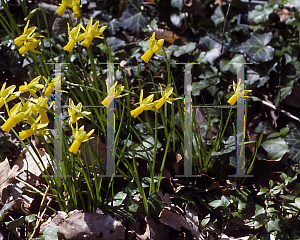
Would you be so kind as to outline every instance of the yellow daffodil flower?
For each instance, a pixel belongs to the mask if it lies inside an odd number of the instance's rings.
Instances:
[[[33,113],[39,113],[41,118],[40,117],[40,122],[41,124],[48,123],[50,122],[47,115],[47,111],[48,107],[47,102],[48,101],[47,98],[41,97],[37,98],[39,99],[32,100],[36,103],[34,105],[33,103],[32,109]]]
[[[55,83],[56,79],[58,82],[59,80],[64,81],[65,79],[66,78],[61,76],[63,75],[60,75],[58,76],[51,80],[51,81],[48,85],[45,91],[44,95],[47,97],[54,91],[55,87]],[[66,92],[65,90],[64,92]]]
[[[83,6],[80,4],[80,0],[72,0],[72,1],[73,17],[75,18],[80,17],[80,12],[79,8]]]
[[[153,33],[151,38],[150,39],[148,44],[149,46],[149,50],[147,50],[143,56],[140,58],[147,63],[150,59],[152,57],[153,53],[166,53],[169,51],[160,51],[163,46],[164,42],[164,39],[156,40],[155,37],[155,33]]]
[[[71,8],[72,6],[72,0],[62,0],[62,4],[61,2],[60,6],[56,11],[56,13],[60,15],[61,16],[63,16],[63,14],[66,8],[69,7]]]
[[[234,94],[227,102],[231,105],[234,105],[237,100],[240,97],[251,98],[253,97],[245,96],[250,92],[252,92],[252,90],[243,90],[243,86],[241,84],[241,79],[239,79],[239,83],[237,84],[235,84],[234,80],[233,83],[233,88],[235,93]]]
[[[18,97],[19,96],[21,92],[20,91],[18,92],[13,93],[14,89],[15,91],[16,86],[14,85],[11,86],[6,89],[5,88],[6,86],[6,82],[4,82],[0,91],[0,108],[5,104],[10,101]]]
[[[73,49],[75,45],[75,44],[78,40],[78,35],[80,31],[81,26],[80,24],[78,25],[70,31],[70,27],[68,22],[68,32],[70,39],[68,43],[68,44],[63,48],[69,52],[71,52]]]
[[[84,28],[85,33],[84,33],[78,37],[78,41],[84,40],[82,43],[83,46],[88,47],[93,39],[95,37],[103,39],[105,37],[100,36],[107,27],[108,26],[104,26],[99,29],[98,30],[99,22],[98,20],[93,26],[92,23],[93,18],[91,18],[86,28],[86,29],[82,26],[83,30]]]
[[[68,7],[73,9],[73,17],[76,18],[80,16],[80,12],[79,8],[83,5],[80,4],[80,0],[62,0],[62,3],[61,3],[59,8],[55,12],[61,16],[63,16],[63,14],[66,8]]]
[[[40,121],[41,117],[40,115],[31,125],[31,128],[27,130],[20,132],[19,133],[19,137],[23,140],[33,135],[40,135],[46,133],[44,132],[50,130],[48,129],[42,129],[48,125],[48,123],[37,123]]]
[[[41,54],[41,52],[34,50],[38,45],[40,41],[41,40],[33,39],[35,38],[30,38],[24,42],[24,46],[23,46],[19,49],[19,53],[23,55],[25,55],[27,51],[31,51],[35,53]]]
[[[152,103],[154,95],[154,94],[149,95],[146,99],[143,100],[143,90],[141,90],[140,97],[140,106],[130,112],[133,117],[135,118],[145,110],[151,110],[155,112],[158,112],[157,107],[156,109],[154,103]]]
[[[159,109],[165,102],[169,102],[167,103],[172,104],[172,101],[174,101],[178,99],[181,99],[179,98],[172,98],[168,97],[173,93],[173,87],[171,87],[171,84],[168,84],[168,85],[165,90],[166,91],[162,91],[162,87],[160,83],[160,86],[162,98],[161,99],[154,102],[156,108]]]
[[[44,85],[38,83],[41,77],[42,76],[39,76],[35,78],[28,84],[25,82],[23,83],[25,84],[19,87],[19,91],[21,91],[23,93],[29,91],[29,92],[33,97],[38,98],[38,96],[34,93],[40,89],[44,88]],[[43,76],[43,78],[46,82],[47,81],[46,77]]]
[[[78,123],[76,123],[76,130],[71,126],[72,127],[73,135],[75,139],[75,141],[74,141],[69,149],[69,151],[75,154],[77,154],[79,148],[82,142],[85,142],[93,138],[94,137],[89,138],[92,134],[94,131],[94,129],[93,129],[87,133],[84,130],[84,126],[83,126],[78,129]]]
[[[71,98],[69,98],[69,105],[68,112],[70,117],[69,122],[70,125],[78,121],[78,119],[83,118],[83,115],[87,115],[92,113],[91,112],[87,112],[83,111],[82,113],[82,103],[80,103],[76,106]]]
[[[109,94],[109,96],[104,99],[101,103],[102,104],[107,107],[109,106],[113,99],[113,95],[115,99],[116,98],[119,98],[124,96],[128,94],[128,93],[121,95],[120,95],[123,90],[124,90],[124,86],[120,85],[122,84],[117,85],[117,80],[114,85],[115,86],[110,87],[108,82],[107,84],[106,82],[107,86],[107,90]]]
[[[30,37],[34,32],[36,28],[35,26],[28,29],[29,24],[29,20],[28,20],[23,32],[23,34],[15,39],[14,38],[14,43],[18,46],[19,46],[29,38],[30,38]]]
[[[10,111],[8,114],[9,114],[9,118],[8,119],[1,127],[2,130],[8,133],[11,129],[13,127],[19,122],[23,120],[23,119],[30,111],[30,109],[25,112],[22,111],[22,106],[20,101],[19,103],[14,106]]]

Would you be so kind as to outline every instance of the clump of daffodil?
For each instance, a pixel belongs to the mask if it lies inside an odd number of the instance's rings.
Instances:
[[[159,112],[152,101],[153,101],[154,94],[149,95],[148,97],[143,100],[143,90],[141,90],[140,97],[140,103],[139,101],[140,106],[130,112],[133,117],[135,118],[145,110],[151,110],[155,112]]]
[[[167,84],[169,85],[164,89],[166,90],[162,91],[162,87],[160,83],[160,86],[162,98],[154,102],[156,108],[158,109],[166,102],[170,104],[172,104],[172,101],[174,101],[178,99],[181,99],[179,98],[172,98],[168,97],[173,93],[173,87],[171,87],[171,84]]]
[[[48,85],[45,91],[44,95],[47,97],[54,91],[55,87],[55,81],[59,81],[60,80],[64,81],[65,79],[65,77],[61,78],[61,75],[58,76],[51,80],[51,81]]]
[[[17,86],[13,85],[5,89],[6,85],[6,82],[4,82],[0,91],[0,108],[5,104],[10,101],[16,98],[20,95],[21,92],[20,91],[13,93],[16,87]]]
[[[148,44],[149,46],[149,50],[146,51],[141,58],[141,59],[147,63],[150,59],[152,57],[153,53],[166,53],[169,51],[160,51],[163,46],[164,42],[164,39],[156,40],[155,37],[155,33],[153,33],[151,38],[150,39]]]
[[[63,14],[66,8],[68,7],[73,9],[73,17],[76,18],[80,16],[80,12],[79,8],[83,6],[80,4],[80,0],[62,0],[62,4],[61,2],[60,6],[56,11],[56,13],[63,17]]]
[[[23,118],[32,110],[28,109],[26,112],[22,111],[22,106],[21,102],[19,102],[8,112],[9,116],[8,120],[4,123],[1,127],[2,130],[8,133],[11,129],[13,127],[18,123],[23,120]]]
[[[28,29],[29,24],[29,20],[28,20],[23,32],[23,34],[15,39],[14,38],[14,42],[17,46],[21,46],[23,42],[24,42],[33,34],[36,29],[36,27],[35,26]]]
[[[27,130],[20,132],[19,133],[19,137],[23,140],[33,135],[39,135],[46,134],[44,133],[50,129],[45,129],[43,128],[47,127],[48,123],[37,123],[40,121],[41,117],[40,115],[31,125],[31,128]]]
[[[19,87],[19,91],[21,91],[23,93],[28,91],[33,97],[37,98],[39,97],[35,94],[36,92],[37,91],[43,88],[44,88],[44,86],[43,84],[39,84],[39,79],[40,81],[41,76],[39,76],[35,78],[28,84],[25,82],[23,83],[25,84]],[[42,78],[46,81],[47,81],[46,77],[43,76]]]
[[[128,94],[128,93],[121,95],[120,95],[123,90],[124,90],[124,86],[120,85],[122,84],[117,85],[118,82],[116,81],[114,85],[115,86],[110,87],[109,83],[107,81],[106,85],[107,84],[108,97],[107,97],[100,103],[107,107],[109,106],[113,99],[113,97],[115,98],[119,98],[124,96]]]
[[[89,138],[92,134],[94,131],[94,129],[93,129],[87,133],[84,130],[84,126],[81,126],[78,130],[78,123],[76,123],[76,128],[75,130],[72,125],[71,128],[72,126],[73,135],[75,139],[70,148],[69,147],[69,151],[75,154],[77,154],[79,148],[82,142],[85,142],[93,138],[94,137]]]
[[[89,47],[90,44],[95,37],[103,39],[104,37],[99,35],[102,35],[104,30],[108,27],[106,26],[104,26],[99,29],[98,30],[99,22],[98,20],[93,26],[92,24],[93,18],[91,18],[86,28],[86,29],[82,26],[81,26],[85,32],[78,37],[78,41],[82,41],[84,38],[84,40],[82,43],[83,46],[88,47]]]
[[[235,93],[234,94],[227,102],[231,105],[234,105],[238,98],[241,97],[250,98],[252,97],[246,96],[249,92],[252,92],[252,90],[243,90],[243,86],[241,84],[241,79],[239,79],[239,83],[237,84],[235,84],[234,80],[233,83],[233,88]]]
[[[68,43],[64,48],[66,51],[71,52],[73,49],[75,45],[75,43],[79,41],[78,34],[79,36],[80,28],[82,27],[81,24],[79,24],[70,31],[70,27],[68,22],[68,32],[70,39]]]
[[[69,98],[69,105],[68,112],[70,117],[69,122],[70,125],[78,121],[78,119],[83,118],[83,115],[87,115],[92,113],[88,112],[83,111],[82,113],[82,103],[80,103],[76,106],[71,98]]]

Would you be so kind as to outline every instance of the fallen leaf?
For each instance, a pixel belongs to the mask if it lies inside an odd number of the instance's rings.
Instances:
[[[164,208],[161,212],[159,216],[160,217],[159,221],[173,228],[178,231],[181,231],[181,226],[191,231],[192,231],[192,228],[184,217],[168,210]]]
[[[200,233],[199,228],[199,221],[197,212],[193,210],[190,203],[189,202],[186,206],[185,213],[186,211],[185,217],[187,221],[190,225],[191,227],[191,231],[194,237],[198,240],[203,239],[203,240],[205,239],[203,234]]]
[[[3,189],[4,189],[12,183],[14,179],[19,173],[23,171],[24,163],[23,165],[23,160],[16,161],[17,163],[12,168],[11,170],[8,159],[7,158],[1,163],[0,164],[0,201],[2,201],[2,203],[5,203],[3,198],[2,200],[2,193]]]
[[[278,16],[279,14],[280,20],[281,22],[285,22],[290,14],[289,10],[285,8],[282,9],[277,12]]]
[[[120,221],[115,220],[110,216],[105,216],[101,214],[94,212],[89,212],[91,213],[75,210],[68,214],[62,211],[58,211],[58,213],[53,219],[49,218],[47,222],[43,223],[40,228],[40,234],[42,234],[47,227],[58,227],[59,229],[58,235],[59,239],[72,240],[87,240],[85,239],[94,240],[100,239],[103,240],[118,240],[125,239],[125,229]]]

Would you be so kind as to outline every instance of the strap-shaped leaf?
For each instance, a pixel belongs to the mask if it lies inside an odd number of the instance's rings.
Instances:
[[[274,35],[270,32],[268,33],[262,34],[258,34],[256,33],[252,34],[251,38],[249,39],[245,42],[241,44],[242,45],[238,47],[235,49],[242,53],[245,53],[251,58],[255,61],[260,62],[266,62],[272,60],[274,56],[275,51],[273,47],[266,45],[272,40],[273,36]]]

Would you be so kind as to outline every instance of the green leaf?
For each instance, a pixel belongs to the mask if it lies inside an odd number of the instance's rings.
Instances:
[[[210,201],[209,205],[215,208],[222,206],[222,204],[221,200],[215,200],[211,202]]]
[[[177,57],[178,57],[184,54],[188,54],[192,52],[194,49],[195,51],[196,45],[196,43],[195,42],[191,42],[187,44],[182,46],[178,47],[178,50],[174,51],[174,56]]]
[[[292,90],[294,85],[294,81],[290,81],[290,82],[280,89],[280,91],[277,95],[274,101],[275,106],[278,107],[279,105],[279,101],[282,102],[286,97],[292,93]],[[295,80],[296,82],[296,79]]]
[[[59,230],[59,228],[57,227],[49,227],[44,230],[43,235],[42,235],[37,238],[34,239],[47,240],[58,240],[58,234],[57,234]]]
[[[263,207],[257,204],[256,206],[255,204],[255,217],[259,216],[261,214],[265,214],[265,211]]]
[[[257,23],[262,23],[266,22],[269,18],[269,16],[274,10],[274,3],[267,3],[269,4],[261,5],[256,5],[254,10],[250,11],[248,15],[248,21],[250,21],[254,20],[256,24]]]
[[[211,17],[212,21],[214,22],[216,27],[224,22],[225,17],[224,16],[221,6],[218,6],[215,10],[214,14]]]
[[[295,130],[287,135],[285,139],[289,147],[288,153],[289,151],[289,157],[295,162],[299,162],[300,160],[300,133],[298,129],[295,129]]]
[[[295,183],[295,196],[300,196],[300,183]]]
[[[0,211],[0,222],[2,221],[6,214],[14,204],[15,202],[16,201],[11,201],[11,202],[4,204],[1,210]]]
[[[122,23],[122,22],[117,19],[113,18],[115,19],[113,19],[105,24],[107,25],[107,29],[111,35],[114,35],[119,31],[123,24]]]
[[[213,65],[215,61],[218,57],[220,53],[222,45],[220,41],[214,40],[218,38],[216,37],[210,36],[207,36],[200,38],[199,42],[200,46],[207,49],[208,51],[206,52],[205,59],[208,62],[212,65]],[[225,52],[225,48],[223,48],[223,53]]]
[[[182,0],[171,0],[171,6],[174,7],[178,8],[180,12],[182,10],[183,2]],[[183,1],[186,2],[186,0]]]
[[[267,151],[269,160],[276,160],[282,157],[288,150],[288,146],[286,142],[281,138],[274,138],[276,139],[271,139],[266,141],[261,144],[262,147]]]
[[[226,196],[222,195],[221,200],[221,202],[224,207],[228,207],[230,204],[230,202]]]
[[[229,71],[233,73],[233,74],[237,74],[237,65],[232,63],[246,63],[246,61],[243,55],[241,54],[237,54],[230,60],[226,59],[222,59],[220,62],[220,68],[222,72],[225,72]]]
[[[121,192],[118,192],[115,196],[113,200],[113,206],[120,206],[123,202],[127,195],[127,193],[122,192],[124,191],[119,191]]]
[[[125,41],[122,40],[118,38],[114,37],[111,37],[107,38],[107,44],[112,47],[111,48],[112,53],[115,52],[121,48],[125,47],[126,45]]]
[[[281,231],[280,227],[279,226],[279,219],[274,219],[276,220],[271,220],[266,223],[265,227],[267,231],[267,232],[276,231]]]
[[[147,12],[142,12],[140,6],[142,1],[140,0],[128,0],[128,2],[125,10],[122,14],[121,18],[119,20],[123,23],[123,27],[129,30],[133,33],[137,33],[138,36],[140,31],[142,31],[142,28],[146,27],[148,22],[149,22],[150,18],[146,13]]]
[[[272,40],[273,36],[274,35],[270,32],[268,33],[262,34],[258,34],[256,33],[252,34],[250,39],[249,39],[245,42],[240,45],[242,46],[237,47],[236,50],[242,53],[246,54],[255,61],[260,62],[266,62],[272,60],[274,56],[275,51],[273,47],[266,45]]]
[[[35,214],[33,214],[26,216],[25,219],[26,222],[30,223],[36,220],[36,218]]]
[[[12,221],[6,222],[5,223],[6,226],[8,230],[18,227],[23,225],[25,220],[25,216],[21,216],[21,217]]]

